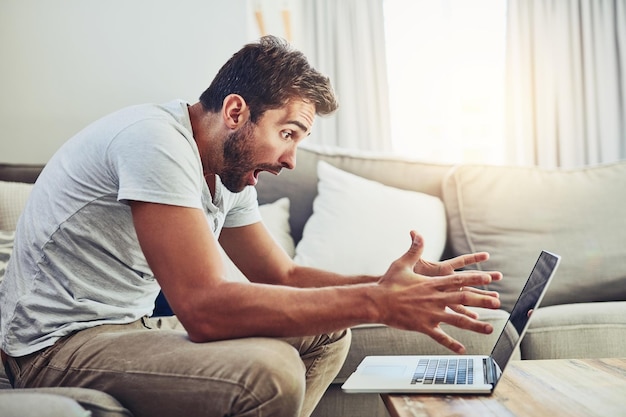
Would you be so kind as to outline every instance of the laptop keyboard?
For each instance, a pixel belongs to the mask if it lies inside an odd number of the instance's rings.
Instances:
[[[421,359],[418,363],[411,384],[473,384],[473,360],[462,358],[438,359]]]

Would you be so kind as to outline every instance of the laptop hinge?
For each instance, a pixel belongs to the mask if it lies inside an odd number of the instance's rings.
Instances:
[[[492,358],[484,358],[483,361],[484,380],[489,384],[494,385],[498,379],[498,368]]]

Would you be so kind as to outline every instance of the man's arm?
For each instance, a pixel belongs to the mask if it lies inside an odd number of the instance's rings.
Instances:
[[[382,277],[378,276],[347,276],[318,269],[296,265],[293,261],[274,240],[262,222],[247,226],[223,229],[219,241],[229,256],[248,279],[254,282],[305,288],[346,285],[361,283],[375,283],[380,281]],[[486,261],[489,257],[487,253],[482,252],[458,256],[452,259],[439,262],[427,262],[421,256],[424,248],[423,241],[420,236],[412,231],[411,238],[419,242],[418,251],[420,255],[412,270],[417,274],[432,277],[456,274],[455,270],[471,265]],[[448,306],[459,313],[467,315],[473,318],[478,318],[476,313],[458,304],[452,304]],[[469,287],[464,290],[497,297],[497,293]],[[498,271],[484,272],[490,274],[493,281],[499,280],[503,277]]]
[[[318,269],[299,266],[294,262],[274,240],[262,222],[235,228],[224,228],[218,240],[228,255],[247,278],[253,282],[277,285],[284,285],[303,288],[346,285],[361,283],[375,283],[382,277],[368,276],[346,276]]]
[[[295,288],[290,286],[231,282],[224,279],[224,272],[216,241],[201,210],[153,203],[131,202],[132,215],[139,242],[148,262],[173,310],[187,331],[191,340],[198,342],[252,336],[295,336],[317,334],[334,331],[363,323],[382,323],[399,328],[423,332],[450,349],[459,352],[464,350],[463,346],[442,331],[438,324],[444,322],[461,328],[488,334],[493,330],[491,326],[467,315],[446,309],[448,305],[462,305],[492,308],[499,308],[499,300],[492,295],[458,290],[464,286],[485,285],[491,281],[490,275],[482,273],[467,273],[428,279],[414,273],[413,268],[420,256],[420,242],[414,240],[409,251],[391,265],[390,269],[378,282],[316,288]]]

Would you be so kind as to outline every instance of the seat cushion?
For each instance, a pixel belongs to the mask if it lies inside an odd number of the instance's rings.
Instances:
[[[2,416],[37,417],[90,417],[90,412],[81,407],[77,402],[69,398],[58,395],[30,392],[23,391],[17,392],[13,391],[9,392],[5,391],[0,391],[0,408]]]
[[[534,312],[530,326],[521,344],[522,359],[549,359],[626,357],[626,302],[599,302],[597,303],[584,303],[554,306],[540,308]]]
[[[24,408],[15,408],[16,413],[5,415],[26,416],[61,416],[88,415],[92,417],[132,417],[132,414],[110,395],[103,392],[91,389],[66,387],[12,389],[4,373],[4,367],[0,366],[1,375],[0,380],[0,410],[4,411],[3,404],[24,401]],[[52,409],[66,410],[67,414],[44,414],[45,408],[39,408],[37,401],[40,397],[48,399],[42,405],[49,403]],[[86,410],[92,414],[72,414],[70,410]],[[80,407],[72,406],[71,402]],[[0,413],[3,417],[5,414]]]

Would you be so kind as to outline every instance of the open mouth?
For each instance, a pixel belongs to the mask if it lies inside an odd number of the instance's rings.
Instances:
[[[281,172],[281,170],[260,169],[256,169],[253,173],[254,178],[258,180],[259,175],[263,172],[267,172],[273,175],[278,176]]]
[[[280,174],[282,170],[282,166],[266,164],[266,166],[260,165],[260,168],[255,169],[248,174],[251,176],[249,185],[256,185],[259,179],[260,174],[263,172],[267,172],[276,176]]]

